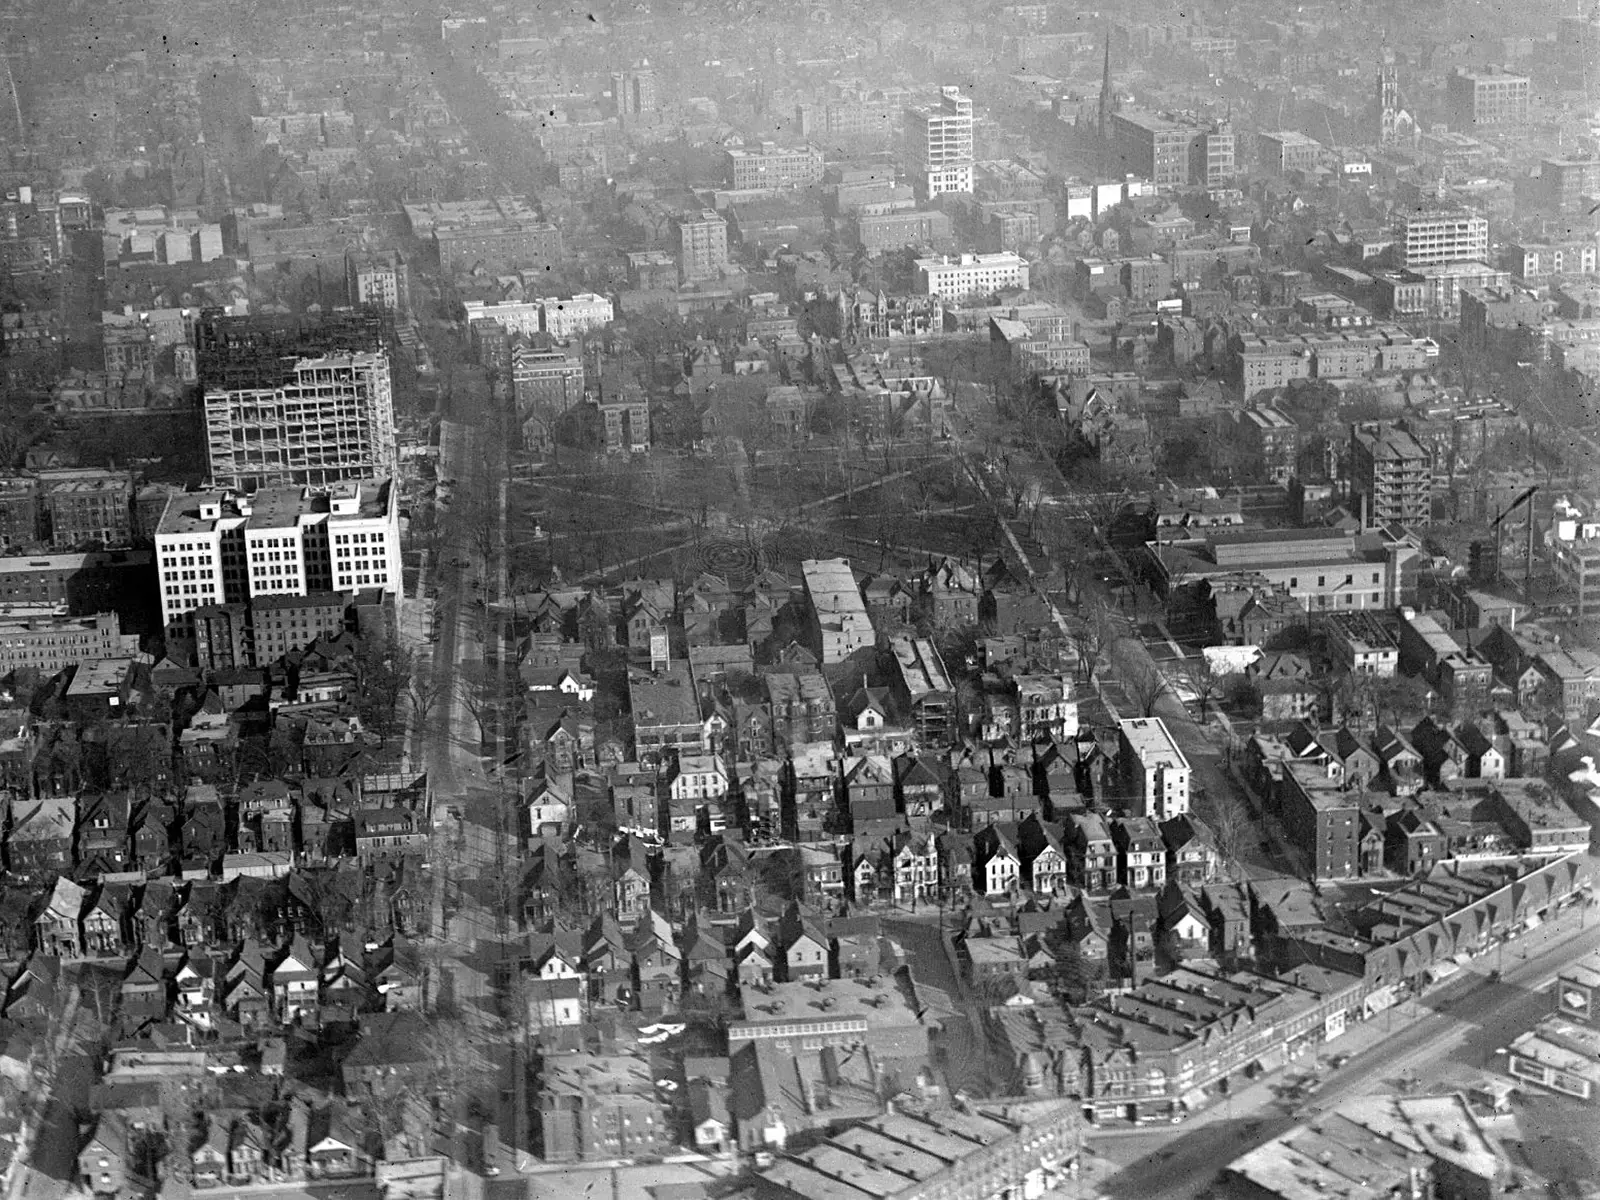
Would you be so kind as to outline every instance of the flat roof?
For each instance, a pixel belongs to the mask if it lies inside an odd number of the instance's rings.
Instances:
[[[1161,765],[1189,769],[1190,765],[1162,719],[1156,717],[1123,719],[1118,723],[1122,733],[1146,767]]]

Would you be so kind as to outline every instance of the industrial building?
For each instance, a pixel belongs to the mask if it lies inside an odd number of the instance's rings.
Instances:
[[[1450,126],[1454,131],[1493,126],[1520,125],[1528,122],[1531,86],[1530,77],[1510,73],[1494,68],[1478,70],[1459,68],[1446,79],[1446,109]]]

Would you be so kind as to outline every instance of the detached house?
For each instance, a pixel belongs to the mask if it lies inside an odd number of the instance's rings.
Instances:
[[[1023,877],[1028,887],[1037,895],[1054,895],[1063,893],[1070,888],[1068,853],[1064,843],[1062,827],[1054,823],[1044,821],[1035,814],[1031,814],[1019,827],[1019,840],[1023,863]]]
[[[305,1018],[315,1018],[317,1014],[320,976],[319,965],[306,938],[296,935],[288,951],[271,970],[269,980],[273,1005],[279,1020],[286,1025]]]
[[[974,836],[973,889],[991,897],[1006,896],[1021,885],[1022,873],[1021,853],[1017,843],[1017,826],[1007,823],[986,825]]]

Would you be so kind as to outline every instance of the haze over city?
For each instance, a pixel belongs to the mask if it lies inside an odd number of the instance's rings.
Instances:
[[[262,4],[8,0],[0,31],[0,1200],[1326,1200],[1600,1196],[1600,920],[1590,925],[1600,784],[1600,6],[1583,3],[900,3]]]

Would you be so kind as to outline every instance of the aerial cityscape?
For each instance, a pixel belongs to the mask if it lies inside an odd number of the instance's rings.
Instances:
[[[1600,1197],[1600,358],[1600,3],[1220,0],[1081,8],[1067,1],[603,0],[587,4],[6,0],[0,28],[0,1200],[1484,1200]]]

